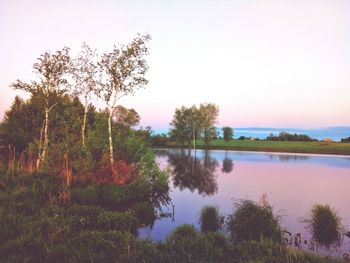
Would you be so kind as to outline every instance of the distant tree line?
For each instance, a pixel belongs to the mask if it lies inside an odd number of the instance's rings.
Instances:
[[[281,132],[277,135],[271,134],[265,139],[268,141],[305,141],[303,142],[312,141],[318,141],[314,139],[313,139],[307,135],[303,134],[298,134],[294,133],[294,134],[286,132]]]
[[[350,137],[346,137],[348,138],[342,138],[341,141],[343,143],[349,143],[350,141]]]
[[[227,142],[234,140],[234,132],[233,128],[226,126],[222,127],[222,136],[218,134],[218,129],[214,125],[216,121],[217,115],[212,120],[209,130],[210,132],[204,133],[201,127],[201,119],[193,117],[192,112],[193,107],[189,108],[183,107],[176,109],[171,126],[170,132],[167,134],[152,134],[150,138],[152,145],[157,146],[164,146],[174,141],[181,144],[183,146],[187,145],[187,146],[191,145],[195,146],[195,142],[199,140],[204,140],[206,146],[209,146],[211,141],[215,139],[221,139]],[[301,134],[284,132],[281,132],[277,135],[271,134],[264,139],[241,135],[236,140],[242,141],[243,140],[256,140],[279,141],[299,141],[306,142],[319,141],[305,134]],[[341,140],[341,142],[350,142],[350,137]]]

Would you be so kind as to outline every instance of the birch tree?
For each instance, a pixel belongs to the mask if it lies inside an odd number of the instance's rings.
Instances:
[[[148,53],[147,43],[150,39],[149,35],[142,36],[138,35],[129,45],[115,46],[111,52],[104,53],[99,63],[98,63],[100,71],[100,82],[99,80],[100,90],[99,95],[106,103],[109,111],[108,122],[109,145],[110,161],[112,168],[113,173],[114,171],[114,154],[112,134],[112,118],[114,111],[118,105],[118,100],[124,96],[135,93],[134,92],[138,89],[145,86],[148,82],[145,77],[148,67],[145,58]]]
[[[26,83],[18,80],[11,85],[12,87],[29,92],[32,94],[37,93],[41,93],[43,96],[44,119],[40,135],[38,156],[36,164],[37,170],[47,155],[49,142],[49,112],[56,104],[48,99],[53,94],[60,94],[66,91],[67,80],[65,76],[69,69],[70,59],[69,48],[65,47],[61,50],[59,50],[54,53],[46,52],[38,58],[38,62],[33,65],[33,70],[37,75],[39,80]]]
[[[82,99],[84,107],[84,111],[83,118],[81,126],[81,138],[83,147],[85,147],[85,137],[87,121],[88,106],[92,96],[94,94],[97,87],[97,79],[98,67],[95,62],[97,56],[96,51],[90,48],[87,43],[83,43],[81,52],[77,56],[76,58],[72,60],[72,67],[71,69],[74,83],[73,86],[73,95],[80,97]]]

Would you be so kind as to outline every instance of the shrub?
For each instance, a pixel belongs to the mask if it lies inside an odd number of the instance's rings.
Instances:
[[[166,253],[161,249],[165,247],[163,246],[155,243],[149,240],[137,240],[135,244],[135,248],[133,256],[133,260],[128,261],[138,263],[138,262],[147,263],[155,263],[155,262],[159,263],[163,262],[166,263],[170,262],[166,259]]]
[[[282,231],[279,222],[279,218],[273,214],[272,207],[268,206],[262,206],[252,201],[248,200],[244,200],[236,203],[235,207],[236,209],[233,214],[228,217],[227,228],[231,235],[232,240],[240,242],[246,240],[259,240],[262,238],[267,238],[279,242],[282,240]]]
[[[211,231],[211,232],[215,232],[219,230],[221,230],[223,218],[220,214],[217,206],[206,206],[201,209],[200,214],[200,219],[199,219],[201,230],[203,233]]]
[[[231,247],[229,244],[227,238],[223,234],[215,232],[209,232],[199,236],[198,240],[197,238],[195,253],[197,256],[199,262],[230,262],[230,257]]]
[[[184,224],[179,226],[167,237],[166,244],[167,251],[165,252],[168,256],[171,262],[192,262],[196,256],[195,249],[196,241],[198,234],[194,226],[188,224]]]
[[[228,241],[221,233],[211,232],[204,234],[199,234],[193,225],[184,224],[178,227],[169,235],[165,245],[166,249],[163,253],[166,258],[166,262],[226,262],[230,262],[230,247]]]
[[[127,232],[109,231],[108,232],[94,231],[89,230],[83,232],[78,236],[74,238],[71,242],[72,247],[78,251],[79,253],[77,262],[129,262],[130,256],[130,252],[133,248],[135,241],[134,236]]]
[[[174,229],[172,233],[168,236],[167,241],[168,244],[175,244],[182,240],[189,238],[192,239],[196,237],[198,233],[194,226],[194,225],[187,224],[183,224]]]
[[[141,226],[151,226],[153,225],[155,220],[156,220],[156,212],[154,206],[149,202],[139,202],[141,203],[136,203],[132,208],[133,211]]]
[[[73,200],[73,202],[78,202],[76,203],[88,205],[96,204],[100,194],[100,190],[98,185],[90,185],[86,187],[85,188],[73,187],[71,191],[71,200]]]
[[[129,233],[136,234],[137,232],[138,227],[139,227],[136,221],[136,218],[131,215],[131,213],[124,212],[124,213],[119,212],[105,211],[98,216],[97,225],[99,229],[104,230],[111,230],[128,231]]]
[[[328,248],[332,246],[341,246],[343,228],[341,218],[335,210],[328,205],[315,204],[311,209],[309,217],[303,220],[307,224],[307,228],[310,232],[314,240],[319,244]]]

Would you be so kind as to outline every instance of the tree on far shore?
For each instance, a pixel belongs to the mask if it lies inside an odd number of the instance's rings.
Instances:
[[[218,116],[219,112],[219,108],[216,104],[210,103],[204,103],[200,105],[199,110],[201,117],[201,122],[203,134],[204,139],[206,146],[209,146],[210,141],[215,138],[216,138],[216,130],[214,126],[217,121]]]
[[[223,139],[227,142],[228,142],[232,140],[233,140],[233,129],[230,127],[224,127],[222,128],[223,134]]]
[[[176,109],[173,118],[172,122],[170,124],[172,127],[170,131],[170,136],[177,141],[183,144],[187,143],[189,146],[192,142],[195,150],[197,138],[203,137],[207,147],[212,139],[216,138],[216,130],[214,125],[217,121],[219,111],[219,107],[212,103],[204,103],[197,107],[194,104],[192,107],[188,108],[184,106]]]

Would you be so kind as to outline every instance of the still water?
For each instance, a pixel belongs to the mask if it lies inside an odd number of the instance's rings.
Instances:
[[[234,202],[243,199],[258,201],[263,194],[267,194],[267,200],[274,208],[274,212],[282,216],[281,222],[283,227],[294,234],[300,233],[307,239],[308,234],[301,219],[307,216],[312,205],[316,203],[329,204],[337,209],[343,220],[344,225],[350,227],[350,156],[344,156],[253,152],[210,150],[212,151],[197,150],[196,152],[182,149],[168,149],[164,150],[156,150],[157,160],[162,169],[170,169],[172,173],[170,180],[171,190],[170,194],[174,208],[174,216],[156,221],[152,228],[143,229],[141,236],[156,240],[164,240],[169,233],[177,226],[184,223],[198,225],[199,211],[204,205],[217,205],[224,216],[232,212]],[[348,250],[350,241],[346,236],[344,240],[343,249]],[[171,204],[168,208],[164,208],[165,212],[173,213]]]

